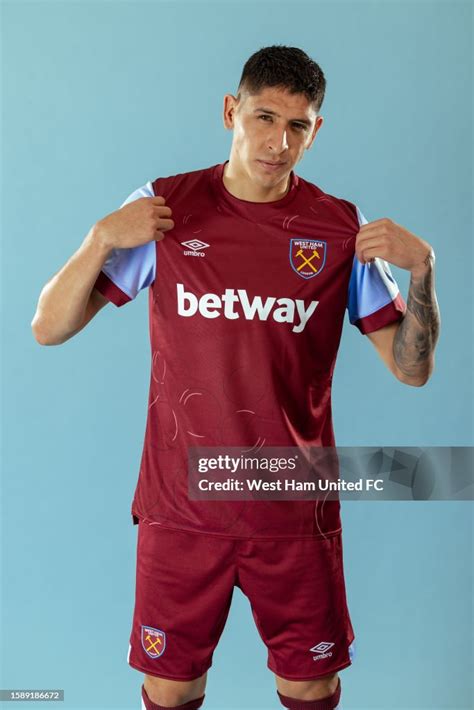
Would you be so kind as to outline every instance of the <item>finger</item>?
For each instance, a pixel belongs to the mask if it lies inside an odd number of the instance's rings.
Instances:
[[[148,198],[150,200],[152,204],[160,205],[164,205],[165,203],[165,198],[162,196],[156,196]]]
[[[382,218],[366,223],[368,224],[361,225],[360,230],[368,231],[375,230],[379,230],[385,228],[388,224],[387,218]]]
[[[378,249],[374,248],[369,249],[364,249],[360,256],[360,260],[363,264],[367,263],[371,263],[375,261],[375,258],[380,257],[380,253]]]
[[[162,205],[156,205],[155,204],[154,209],[159,216],[165,217],[169,217],[172,215],[172,211],[170,207]]]
[[[161,241],[163,238],[164,240],[165,234],[161,231],[156,231],[154,238],[155,241]]]
[[[372,228],[366,229],[367,225],[364,225],[360,230],[356,236],[356,243],[370,239],[384,239],[387,235],[384,227],[378,226]]]
[[[159,219],[158,222],[157,227],[161,230],[168,230],[172,229],[175,225],[174,226],[174,221],[171,219]]]
[[[359,235],[356,240],[355,249],[357,250],[364,249],[364,248],[377,246],[382,247],[384,241],[383,237],[378,236],[364,235]]]
[[[361,263],[364,263],[364,256],[368,249],[376,250],[378,254],[381,251],[382,245],[380,238],[376,237],[374,238],[360,237],[356,240],[355,251],[357,257]]]
[[[360,227],[359,232],[360,235],[372,235],[370,236],[376,235],[383,232],[383,228],[384,229],[383,225],[379,224],[369,223],[371,224],[365,224]]]

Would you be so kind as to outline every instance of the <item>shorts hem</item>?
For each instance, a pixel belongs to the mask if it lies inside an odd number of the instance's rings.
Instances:
[[[350,659],[348,662],[339,665],[328,670],[323,673],[316,674],[303,676],[288,675],[284,673],[281,673],[276,670],[268,663],[267,664],[268,669],[280,677],[285,680],[304,681],[315,680],[317,679],[346,668],[353,664]]]
[[[199,678],[206,673],[210,666],[200,673],[196,675],[181,676],[159,673],[150,672],[150,670],[129,661],[128,665],[134,669],[142,672],[148,675],[174,680],[183,681],[190,681],[195,680]]]

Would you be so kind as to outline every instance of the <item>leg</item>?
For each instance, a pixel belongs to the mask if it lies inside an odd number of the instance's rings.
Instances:
[[[302,700],[318,700],[334,694],[338,686],[338,682],[339,678],[337,673],[333,673],[317,679],[305,681],[292,681],[284,679],[275,674],[276,683],[278,691],[283,695],[293,697]]]
[[[138,530],[136,596],[128,659],[129,665],[145,675],[142,691],[142,710],[160,710],[164,708],[179,708],[183,710],[196,710],[202,705],[207,671],[212,663],[212,656],[225,624],[231,603],[235,571],[232,560],[233,540],[222,540],[201,534],[193,534],[178,530],[161,529],[157,526],[140,521]]]
[[[342,688],[337,673],[352,663],[353,653],[351,649],[354,637],[346,600],[342,560],[342,543],[340,535],[322,539],[255,540],[248,542],[239,561],[239,578],[242,590],[249,598],[257,629],[268,650],[268,667],[275,674],[279,698],[285,707],[295,710],[337,710]]]
[[[175,681],[146,674],[144,680],[143,707],[147,710],[155,710],[155,705],[159,708],[173,708],[185,705],[187,710],[196,710],[201,706],[204,699],[204,693],[207,677],[207,673],[196,679],[188,681]]]
[[[292,681],[282,678],[275,674],[278,696],[283,705],[291,710],[303,710],[304,707],[308,710],[336,710],[339,705],[340,693],[340,681],[337,673],[331,673],[317,679],[304,681]]]

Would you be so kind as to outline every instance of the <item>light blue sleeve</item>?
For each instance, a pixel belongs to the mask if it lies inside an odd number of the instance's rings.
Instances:
[[[347,308],[350,322],[357,327],[364,334],[377,330],[391,323],[402,319],[406,310],[406,303],[401,295],[397,284],[391,272],[388,262],[377,257],[372,263],[361,264],[355,255],[349,284]],[[360,227],[368,222],[357,206],[357,213]]]
[[[117,306],[123,305],[127,302],[134,299],[141,290],[151,285],[155,279],[156,269],[156,242],[153,240],[137,247],[120,249],[113,249],[103,266],[95,285],[100,292]],[[139,188],[129,195],[120,208],[142,197],[154,197],[152,182],[148,182],[143,186]]]

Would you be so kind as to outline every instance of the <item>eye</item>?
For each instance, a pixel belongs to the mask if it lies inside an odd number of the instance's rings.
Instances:
[[[261,119],[265,119],[269,118],[271,121],[271,116],[267,115],[260,115],[259,118]]]
[[[293,127],[301,131],[306,129],[306,126],[302,124],[293,124]]]

